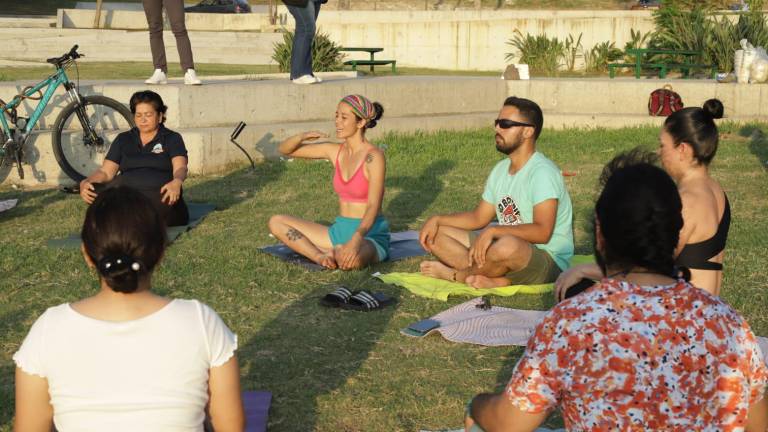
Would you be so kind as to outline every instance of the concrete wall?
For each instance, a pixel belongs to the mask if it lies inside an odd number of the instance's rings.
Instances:
[[[486,77],[422,77],[386,77],[357,79],[326,77],[321,85],[296,86],[286,80],[258,81],[209,81],[201,87],[172,84],[154,87],[169,107],[167,126],[182,133],[189,150],[190,170],[193,174],[209,174],[226,170],[234,164],[245,164],[247,159],[229,141],[229,134],[239,121],[245,121],[248,125],[238,141],[257,160],[276,156],[276,146],[287,136],[307,130],[319,130],[333,133],[332,115],[341,96],[352,93],[364,94],[384,105],[386,112],[379,126],[369,131],[368,136],[376,141],[389,132],[452,130],[486,127],[492,140],[491,125],[505,97],[512,95],[531,98],[542,106],[546,129],[603,127],[608,128],[642,125],[660,125],[664,119],[647,115],[647,100],[650,92],[668,83],[681,95],[686,106],[701,106],[706,99],[716,97],[724,101],[726,120],[735,121],[765,120],[768,116],[768,85],[719,84],[709,80],[603,79],[537,79],[526,81],[507,81]],[[44,113],[39,129],[27,146],[25,170],[28,175],[22,182],[9,167],[0,168],[0,182],[21,182],[31,185],[57,185],[68,181],[57,165],[51,151],[51,128],[65,102],[60,93]],[[133,92],[147,88],[139,82],[113,81],[109,82],[83,82],[81,88],[83,94],[103,94],[125,102]],[[0,83],[0,95],[14,95],[29,82]],[[27,100],[19,115],[34,108],[34,103]]]
[[[570,35],[577,36],[583,33],[582,44],[587,49],[602,41],[613,41],[620,49],[629,38],[631,28],[645,33],[654,29],[649,11],[497,11],[482,10],[478,11],[321,11],[317,26],[342,46],[381,46],[386,50],[377,56],[384,59],[396,59],[399,65],[406,66],[469,70],[502,70],[506,64],[505,54],[514,50],[507,43],[518,29],[523,33],[540,34],[563,39]],[[190,30],[209,31],[275,31],[264,14],[227,15],[223,14],[187,14],[187,25]],[[133,29],[146,29],[144,13],[129,11],[109,11],[103,15],[103,25],[110,28]],[[82,10],[59,10],[59,27],[92,27],[94,12]],[[229,62],[238,63],[251,61],[235,54]],[[349,58],[364,58],[367,54],[351,54]],[[206,37],[213,41],[218,35],[210,32]],[[287,28],[293,28],[293,19],[286,20]],[[288,12],[281,6],[278,11],[283,17]]]
[[[78,62],[95,62],[152,61],[149,45],[149,37],[147,31],[70,29],[48,28],[0,28],[0,60],[37,62],[43,65],[46,58],[60,56],[77,43],[80,47],[80,52],[87,55]],[[192,44],[195,63],[243,64],[268,64],[272,62],[273,43],[282,40],[282,35],[277,33],[233,32],[212,32],[190,31],[189,36]],[[179,62],[174,35],[169,31],[165,31],[164,38],[168,62]]]

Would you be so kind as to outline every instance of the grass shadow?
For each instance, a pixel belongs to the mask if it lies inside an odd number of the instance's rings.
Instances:
[[[320,408],[322,396],[334,394],[354,377],[365,379],[357,374],[382,335],[397,307],[390,306],[378,311],[366,313],[320,307],[318,300],[330,290],[328,286],[315,289],[288,305],[273,319],[267,323],[238,350],[244,373],[242,381],[243,388],[258,388],[273,392],[274,402],[270,416],[269,430],[315,430],[320,412],[329,412],[328,407]],[[359,282],[341,281],[352,289]],[[360,277],[353,274],[343,274],[342,279]],[[335,419],[323,419],[323,423],[333,423]],[[348,430],[345,426],[340,425],[336,430]]]
[[[51,204],[72,196],[55,189],[44,189],[26,190],[22,187],[17,189],[9,189],[4,191],[0,191],[0,200],[15,199],[19,199],[16,207],[0,213],[0,222],[7,219],[26,216]]]
[[[197,202],[208,202],[216,204],[217,210],[224,210],[251,198],[267,184],[278,180],[286,169],[284,164],[270,161],[266,161],[256,165],[254,169],[244,168],[217,176],[207,176],[201,180],[193,177],[189,181],[189,185],[184,188],[185,200]]]
[[[768,172],[768,137],[759,126],[751,125],[743,126],[739,131],[739,135],[749,138],[749,148],[751,153],[757,158],[760,165],[764,171]]]
[[[394,228],[403,228],[418,218],[427,209],[443,190],[444,186],[441,177],[449,172],[457,163],[447,159],[441,159],[433,162],[425,168],[419,176],[401,176],[386,179],[386,186],[402,189],[400,193],[389,202],[385,213]]]

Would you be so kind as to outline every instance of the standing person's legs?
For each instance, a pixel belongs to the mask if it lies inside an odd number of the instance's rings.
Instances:
[[[163,39],[163,19],[162,12],[163,0],[142,0],[143,6],[147,20],[149,30],[150,44],[153,60],[154,69],[160,69],[167,74],[167,64]]]
[[[296,26],[291,56],[291,63],[290,78],[293,79],[306,75],[312,75],[312,43],[316,28],[315,24],[316,14],[315,10],[317,5],[313,0],[309,0],[305,7],[297,7],[288,5],[287,8],[295,20]]]
[[[166,10],[173,34],[174,34],[179,55],[182,71],[185,72],[189,69],[194,69],[193,55],[190,42],[185,24],[184,0],[162,0]]]

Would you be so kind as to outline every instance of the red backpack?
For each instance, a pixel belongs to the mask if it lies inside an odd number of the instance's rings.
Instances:
[[[671,85],[667,84],[663,88],[655,90],[650,94],[648,105],[649,116],[667,116],[685,107],[679,94],[673,91]]]

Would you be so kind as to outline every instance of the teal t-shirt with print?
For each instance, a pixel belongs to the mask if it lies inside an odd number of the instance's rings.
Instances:
[[[522,169],[513,175],[509,173],[511,160],[507,158],[497,163],[488,177],[483,194],[482,199],[495,207],[498,223],[502,225],[512,225],[532,223],[534,206],[548,199],[556,199],[558,203],[554,230],[548,243],[535,245],[549,254],[561,269],[566,269],[573,254],[572,204],[559,168],[554,163],[539,152],[535,152]]]

